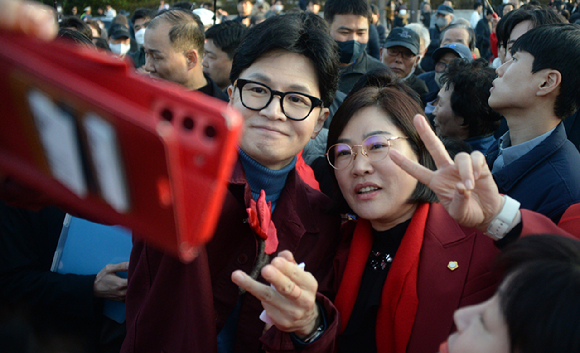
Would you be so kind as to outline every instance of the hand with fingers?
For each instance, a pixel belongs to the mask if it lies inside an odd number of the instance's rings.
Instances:
[[[7,0],[0,0],[0,7],[3,11],[0,11],[0,28],[14,32],[27,34],[43,40],[51,40],[56,37],[58,28],[54,11],[51,7],[47,6],[35,1]]]
[[[437,167],[437,171],[432,171],[407,158],[393,149],[390,153],[391,159],[406,172],[430,188],[437,196],[440,202],[454,219],[460,224],[464,226],[476,228],[485,233],[489,224],[500,212],[503,206],[503,197],[499,194],[497,186],[487,165],[484,155],[480,151],[475,151],[470,154],[458,153],[453,161],[441,141],[435,134],[423,116],[417,114],[414,119],[414,124],[421,138],[432,157]]]
[[[94,296],[98,298],[108,299],[108,300],[124,302],[125,300],[127,288],[127,279],[119,277],[116,273],[120,272],[124,272],[128,270],[129,262],[124,262],[122,263],[106,265],[96,276],[94,283]]]
[[[281,331],[296,334],[298,338],[308,337],[320,324],[321,317],[316,302],[316,295],[318,283],[311,273],[305,271],[297,265],[291,252],[283,251],[261,270],[261,274],[274,288],[254,280],[242,271],[238,270],[232,273],[232,281],[237,285],[253,295],[260,300],[264,309],[274,325]]]

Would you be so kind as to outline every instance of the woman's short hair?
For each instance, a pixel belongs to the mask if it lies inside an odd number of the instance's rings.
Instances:
[[[399,80],[392,80],[388,82],[374,82],[376,85],[368,85],[355,92],[351,92],[336,112],[330,125],[327,143],[327,149],[336,143],[339,137],[354,114],[360,110],[369,107],[376,107],[384,111],[407,138],[409,143],[416,155],[420,164],[430,169],[435,170],[435,164],[413,124],[414,115],[424,113],[418,102],[410,96],[406,90],[400,86],[405,85]],[[426,186],[418,181],[416,188],[408,201],[412,203],[429,202],[437,202],[437,196]],[[335,206],[340,212],[351,212],[341,193],[336,191]],[[331,171],[336,187],[338,188],[334,171]]]
[[[469,62],[459,59],[454,60],[449,64],[448,68],[442,77],[443,86],[447,92],[452,89],[450,101],[452,110],[455,115],[462,117],[464,121],[462,125],[469,125],[469,138],[481,136],[488,136],[494,133],[500,126],[501,115],[495,111],[489,106],[488,101],[493,81],[497,76],[495,72],[492,68],[488,67],[488,62],[484,59],[480,58]]]

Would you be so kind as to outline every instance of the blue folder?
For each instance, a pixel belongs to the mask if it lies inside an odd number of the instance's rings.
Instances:
[[[108,264],[115,264],[128,261],[132,247],[131,231],[120,226],[107,226],[71,216],[66,214],[58,244],[53,260],[52,271],[63,274],[69,274],[92,275],[96,274]],[[104,314],[110,318],[120,323],[125,322],[125,304],[120,302],[104,300]],[[121,272],[116,275],[126,278],[127,272]]]

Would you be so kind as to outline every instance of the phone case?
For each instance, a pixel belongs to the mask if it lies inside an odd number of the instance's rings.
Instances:
[[[196,249],[210,240],[219,216],[228,181],[237,157],[237,144],[242,128],[242,119],[238,112],[223,102],[198,92],[184,90],[181,86],[137,74],[128,62],[107,54],[57,41],[48,43],[16,34],[0,32],[0,89],[3,99],[0,109],[2,124],[0,131],[0,171],[26,186],[43,192],[56,203],[86,218],[132,228],[133,234],[164,250],[179,256],[182,261],[189,262],[195,257]]]

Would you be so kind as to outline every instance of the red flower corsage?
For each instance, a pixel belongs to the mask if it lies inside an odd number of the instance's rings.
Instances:
[[[254,232],[260,236],[261,238],[265,240],[265,253],[269,255],[275,252],[278,246],[277,232],[274,224],[271,218],[271,202],[266,203],[266,195],[264,190],[261,190],[261,192],[257,202],[252,199],[250,202],[250,208],[246,208],[249,218],[249,223]]]

